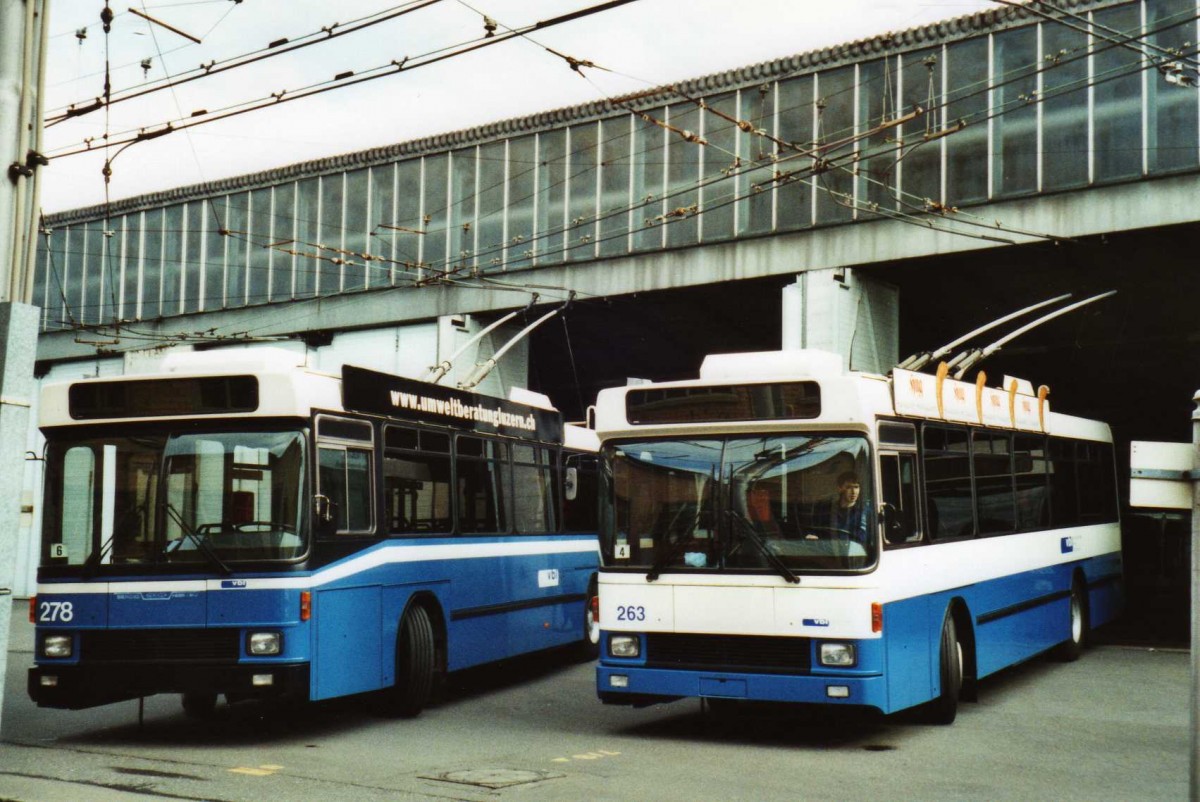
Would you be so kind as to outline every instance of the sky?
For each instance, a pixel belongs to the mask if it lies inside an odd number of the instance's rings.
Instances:
[[[637,0],[626,5],[413,70],[173,133],[111,152],[110,200],[216,180],[593,101],[1001,6],[987,0],[689,0]],[[434,0],[406,15],[290,53],[154,93],[49,126],[42,150],[53,159],[43,175],[42,205],[47,214],[105,202],[103,134],[160,129],[164,123],[285,92],[284,96],[351,70],[358,73],[476,39],[484,34],[484,15],[496,21],[499,33],[597,4],[600,0]],[[408,0],[136,0],[110,4],[115,15],[107,37],[99,18],[104,0],[52,0],[46,86],[46,117],[60,116],[69,105],[84,106],[103,95],[106,54],[114,92],[260,50],[281,39],[296,39],[412,3]],[[576,72],[547,49],[604,67]],[[93,153],[57,156],[91,138]],[[155,19],[155,24],[130,12],[130,7]],[[170,28],[201,40],[199,45]]]

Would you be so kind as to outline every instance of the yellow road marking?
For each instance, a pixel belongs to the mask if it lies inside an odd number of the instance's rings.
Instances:
[[[282,765],[268,764],[264,764],[256,768],[248,767],[238,767],[227,770],[231,773],[237,773],[252,776],[270,776],[284,768]]]

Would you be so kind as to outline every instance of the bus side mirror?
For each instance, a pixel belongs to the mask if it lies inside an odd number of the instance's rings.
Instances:
[[[884,527],[884,538],[886,542],[893,544],[906,542],[907,536],[899,512],[894,505],[888,502],[882,502],[880,512]]]
[[[566,468],[564,472],[563,484],[565,500],[570,501],[576,500],[578,493],[578,467],[571,466]]]
[[[336,532],[334,509],[336,505],[326,496],[321,494],[315,494],[313,498],[313,516],[316,533],[321,536],[331,535]]]

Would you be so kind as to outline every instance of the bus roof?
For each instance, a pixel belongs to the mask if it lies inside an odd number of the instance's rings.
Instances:
[[[1005,376],[1006,388],[986,388],[982,379],[972,384],[947,378],[944,369],[935,375],[895,369],[890,376],[847,370],[839,354],[808,349],[786,351],[711,355],[702,362],[699,379],[602,389],[596,402],[596,428],[601,440],[621,436],[652,436],[703,432],[795,429],[798,425],[813,429],[870,430],[878,418],[921,419],[987,426],[1017,431],[1039,432],[1110,442],[1111,433],[1106,423],[1050,412],[1047,387],[1034,392],[1030,383]]]
[[[346,364],[340,376],[308,368],[304,355],[281,348],[261,348],[172,353],[126,375],[46,383],[41,394],[39,424],[43,429],[67,426],[180,420],[184,421],[259,418],[308,418],[317,410],[329,412],[361,412],[412,421],[559,443],[567,436],[561,416],[546,396],[515,387],[509,399],[494,398]],[[571,441],[584,450],[595,450],[595,434],[572,426]]]

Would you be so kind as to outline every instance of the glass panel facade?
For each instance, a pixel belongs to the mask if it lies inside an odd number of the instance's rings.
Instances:
[[[630,222],[631,194],[631,135],[630,118],[622,117],[601,123],[602,129],[600,151],[599,251],[599,256],[610,256],[626,253],[629,247],[628,236]]]
[[[598,124],[593,123],[569,128],[569,174],[568,223],[565,257],[567,261],[592,259],[596,252],[597,220],[597,183],[599,176],[599,159]]]
[[[766,83],[754,88],[741,91],[740,118],[753,127],[753,133],[739,137],[739,153],[743,166],[738,175],[738,195],[746,199],[739,203],[737,216],[738,234],[757,234],[771,231],[774,224],[774,160],[778,155],[777,145],[771,140],[775,135],[775,102],[776,88],[774,84]]]
[[[275,301],[286,300],[292,296],[293,273],[298,259],[288,251],[299,250],[295,247],[296,197],[296,184],[289,183],[274,187],[274,193],[272,223],[272,245],[270,256],[270,300]]]
[[[942,141],[930,138],[940,130],[944,99],[942,82],[943,64],[941,48],[904,55],[901,59],[903,96],[897,110],[900,115],[912,113],[919,107],[924,113],[901,127],[900,135],[905,147],[899,166],[902,190],[900,207],[908,211],[923,208],[926,200],[940,201],[942,194],[941,183]],[[892,134],[888,131],[884,136],[885,142]]]
[[[250,200],[249,193],[240,193],[229,197],[226,212],[227,227],[229,230],[225,269],[225,307],[239,307],[246,303],[246,277],[251,243],[248,234]]]
[[[118,317],[123,320],[133,320],[138,318],[138,308],[141,262],[142,213],[136,213],[125,216],[121,255],[120,290],[118,301],[119,307]],[[73,229],[74,238],[81,242],[86,235],[86,226]],[[70,296],[68,292],[67,301],[70,307]]]
[[[738,151],[738,129],[736,123],[739,111],[736,92],[707,101],[713,110],[704,112],[704,136],[708,143],[704,150],[703,186],[701,192],[703,215],[699,218],[703,241],[717,241],[734,237],[735,206],[739,187],[738,174],[741,168]]]
[[[503,269],[505,253],[504,204],[506,176],[506,147],[504,141],[482,146],[479,151],[478,167],[479,171],[478,206],[477,259],[480,269],[489,272]]]
[[[421,185],[422,197],[422,213],[420,230],[427,232],[422,236],[420,261],[424,268],[422,275],[439,275],[447,269],[447,201],[449,174],[449,154],[425,157],[423,161],[424,177]]]
[[[1198,87],[1168,81],[1164,75],[1151,70],[1147,74],[1148,106],[1147,153],[1148,169],[1151,174],[1167,173],[1196,167],[1200,156],[1197,127],[1200,116]],[[1196,0],[1148,0],[1146,4],[1147,35],[1152,45],[1182,53],[1192,53],[1191,63],[1195,63],[1193,43],[1197,41]],[[1185,59],[1164,57],[1165,61],[1185,66]]]
[[[226,247],[228,238],[219,232],[227,228],[226,209],[226,198],[220,197],[209,201],[210,218],[205,237],[204,260],[202,267],[200,305],[201,310],[219,309],[223,306],[224,296],[224,268]],[[133,223],[133,217],[127,221],[126,244],[126,286],[129,287],[129,271],[132,264],[136,270],[136,262],[130,262],[130,251],[135,245],[136,235],[129,226]],[[136,311],[131,311],[130,296],[127,291],[122,316],[126,318],[136,317]]]
[[[391,164],[370,168],[370,212],[364,249],[378,260],[367,262],[370,287],[395,284],[394,246],[395,242],[394,230],[384,226],[395,226],[395,166]]]
[[[164,277],[163,262],[163,241],[164,209],[153,209],[144,213],[144,226],[142,242],[143,266],[141,281],[141,296],[140,313],[136,316],[142,319],[151,319],[159,317],[162,313],[161,301],[162,297],[162,285]],[[160,269],[152,269],[157,265]]]
[[[1037,72],[1038,56],[1037,25],[998,33],[993,39],[993,102],[995,111],[993,121],[993,197],[1008,197],[1031,193],[1037,190]]]
[[[558,130],[541,134],[538,138],[537,209],[537,238],[534,254],[538,263],[556,263],[562,260],[563,243],[564,209],[566,194],[566,130]]]
[[[666,230],[666,245],[672,247],[695,244],[698,240],[699,227],[697,214],[700,200],[697,185],[700,173],[702,144],[687,140],[685,136],[698,134],[701,124],[700,109],[692,103],[681,103],[668,108],[668,122],[675,130],[668,132],[667,163]]]
[[[165,210],[162,236],[163,242],[162,271],[162,299],[161,314],[165,316],[179,314],[182,310],[182,289],[184,251],[184,206],[175,204]]]
[[[345,188],[345,208],[343,249],[345,254],[330,254],[345,259],[343,291],[359,290],[380,282],[373,275],[377,270],[375,263],[365,258],[369,251],[368,234],[373,227],[369,170],[363,169],[347,173]]]
[[[36,302],[47,305],[43,325],[145,319],[409,283],[447,273],[496,272],[699,244],[878,217],[874,212],[918,213],[930,200],[958,206],[1200,169],[1200,89],[1185,85],[1169,54],[1177,50],[1184,79],[1198,31],[1196,0],[1138,0],[1089,11],[1089,30],[1034,19],[973,38],[867,57],[862,62],[769,78],[760,70],[739,87],[685,101],[628,112],[616,107],[607,118],[484,142],[455,150],[339,171],[112,217],[60,224],[37,260]],[[1145,37],[1153,64],[1136,45],[1113,40]],[[919,107],[924,112],[899,126],[890,123]]]
[[[1099,183],[1139,177],[1142,170],[1142,74],[1139,54],[1136,50],[1105,41],[1093,32],[1094,134],[1094,180]],[[1140,4],[1133,4],[1093,13],[1095,23],[1121,33],[1117,34],[1104,33],[1104,37],[1117,40],[1140,36],[1141,31]]]
[[[778,83],[778,139],[791,145],[792,149],[781,153],[778,169],[781,175],[776,187],[776,217],[778,230],[792,230],[812,225],[813,181],[807,176],[813,159],[805,154],[810,152],[814,143],[814,76],[802,76]],[[789,178],[789,173],[799,173],[793,178]]]
[[[881,128],[896,116],[897,101],[896,94],[897,77],[894,73],[894,60],[887,59],[860,64],[860,83],[858,115],[864,135],[860,145],[863,155],[859,168],[859,186],[856,193],[870,204],[886,210],[895,210],[897,203],[894,193],[899,154],[895,150],[895,130]]]
[[[664,192],[664,172],[666,165],[666,131],[651,120],[638,117],[634,121],[634,142],[632,179],[633,209],[632,235],[633,249],[640,251],[657,249],[662,246],[663,236],[661,217],[665,209]],[[665,110],[654,109],[649,114],[665,117]]]
[[[1074,188],[1086,185],[1088,181],[1088,35],[1061,25],[1042,25],[1042,189],[1048,191]]]
[[[955,206],[982,202],[988,198],[988,117],[989,43],[987,37],[955,43],[946,48],[946,106],[945,127],[950,130],[961,124],[966,127],[949,135],[945,141],[946,156],[945,179],[946,203]]]
[[[817,77],[818,106],[817,131],[821,160],[829,165],[828,169],[819,168],[813,182],[817,192],[816,223],[821,224],[847,222],[854,218],[854,192],[853,159],[859,145],[854,141],[855,127],[856,68],[849,66],[821,73]]]
[[[320,179],[312,178],[298,182],[296,190],[295,234],[290,247],[302,255],[295,257],[295,271],[293,297],[298,298],[310,297],[315,293],[317,271],[321,262],[313,256],[318,253],[312,243],[319,241],[318,226],[320,211]]]
[[[395,214],[390,224],[394,227],[383,239],[392,241],[393,257],[397,262],[394,273],[398,281],[412,280],[418,277],[417,266],[422,260],[422,247],[428,227],[427,222],[422,217],[422,160],[416,159],[397,164]]]
[[[208,204],[204,201],[194,201],[185,205],[184,224],[182,279],[181,283],[183,296],[181,311],[186,314],[199,311],[200,281],[203,262],[203,243],[205,226],[208,221]]]
[[[537,246],[535,238],[535,198],[538,169],[536,136],[530,135],[510,140],[508,150],[507,201],[507,246],[508,266],[513,269],[528,267],[532,262],[531,258]]]
[[[448,228],[450,269],[459,275],[470,275],[476,266],[475,251],[475,216],[477,196],[476,189],[476,149],[470,148],[451,153],[451,215]]]
[[[343,248],[344,216],[344,174],[332,174],[320,178],[320,195],[319,238],[306,243],[306,250],[315,255],[314,264],[317,282],[316,291],[317,295],[327,295],[340,292],[342,287],[342,266],[337,263],[342,255],[337,252]]]

